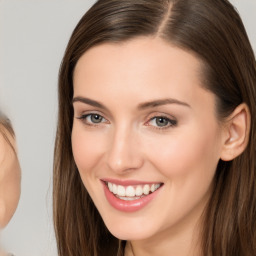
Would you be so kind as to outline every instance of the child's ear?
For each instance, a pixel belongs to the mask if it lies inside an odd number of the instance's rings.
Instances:
[[[244,102],[237,107],[227,119],[227,120],[224,126],[224,131],[223,144],[220,158],[224,161],[228,161],[232,160],[242,153],[245,149],[248,143],[250,131],[250,123],[251,119],[250,112],[248,107]]]

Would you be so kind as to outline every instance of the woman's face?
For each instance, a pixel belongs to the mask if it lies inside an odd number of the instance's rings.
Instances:
[[[83,182],[111,234],[121,239],[130,240],[158,238],[194,228],[210,195],[213,178],[220,157],[223,133],[215,115],[215,98],[212,93],[202,88],[203,80],[201,76],[202,64],[196,57],[159,39],[154,39],[145,37],[118,44],[103,44],[89,49],[78,61],[74,75],[74,118],[72,136],[72,145],[74,158]]]

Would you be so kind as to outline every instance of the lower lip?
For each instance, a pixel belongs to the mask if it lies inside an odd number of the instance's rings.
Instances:
[[[104,182],[101,183],[103,183],[104,191],[106,197],[111,206],[120,211],[127,212],[134,212],[139,210],[146,206],[149,203],[157,196],[162,186],[159,188],[154,192],[139,199],[134,200],[132,201],[128,201],[122,200],[118,198],[112,193],[109,190]]]

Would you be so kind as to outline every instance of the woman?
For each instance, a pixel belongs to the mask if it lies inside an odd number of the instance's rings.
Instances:
[[[240,17],[227,0],[163,0],[153,1],[99,0],[82,18],[73,32],[65,53],[59,75],[59,116],[55,150],[54,173],[54,219],[59,255],[134,255],[138,256],[147,255],[205,255],[209,256],[230,255],[256,255],[256,210],[255,147],[256,81],[255,58]]]

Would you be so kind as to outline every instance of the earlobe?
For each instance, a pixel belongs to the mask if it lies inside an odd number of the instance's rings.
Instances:
[[[225,126],[225,136],[223,140],[223,145],[221,155],[221,159],[224,161],[230,161],[232,160],[241,154],[245,149],[248,143],[250,130],[250,118],[251,120],[250,112],[248,106],[244,103],[242,103],[236,108],[228,118],[227,124]]]

